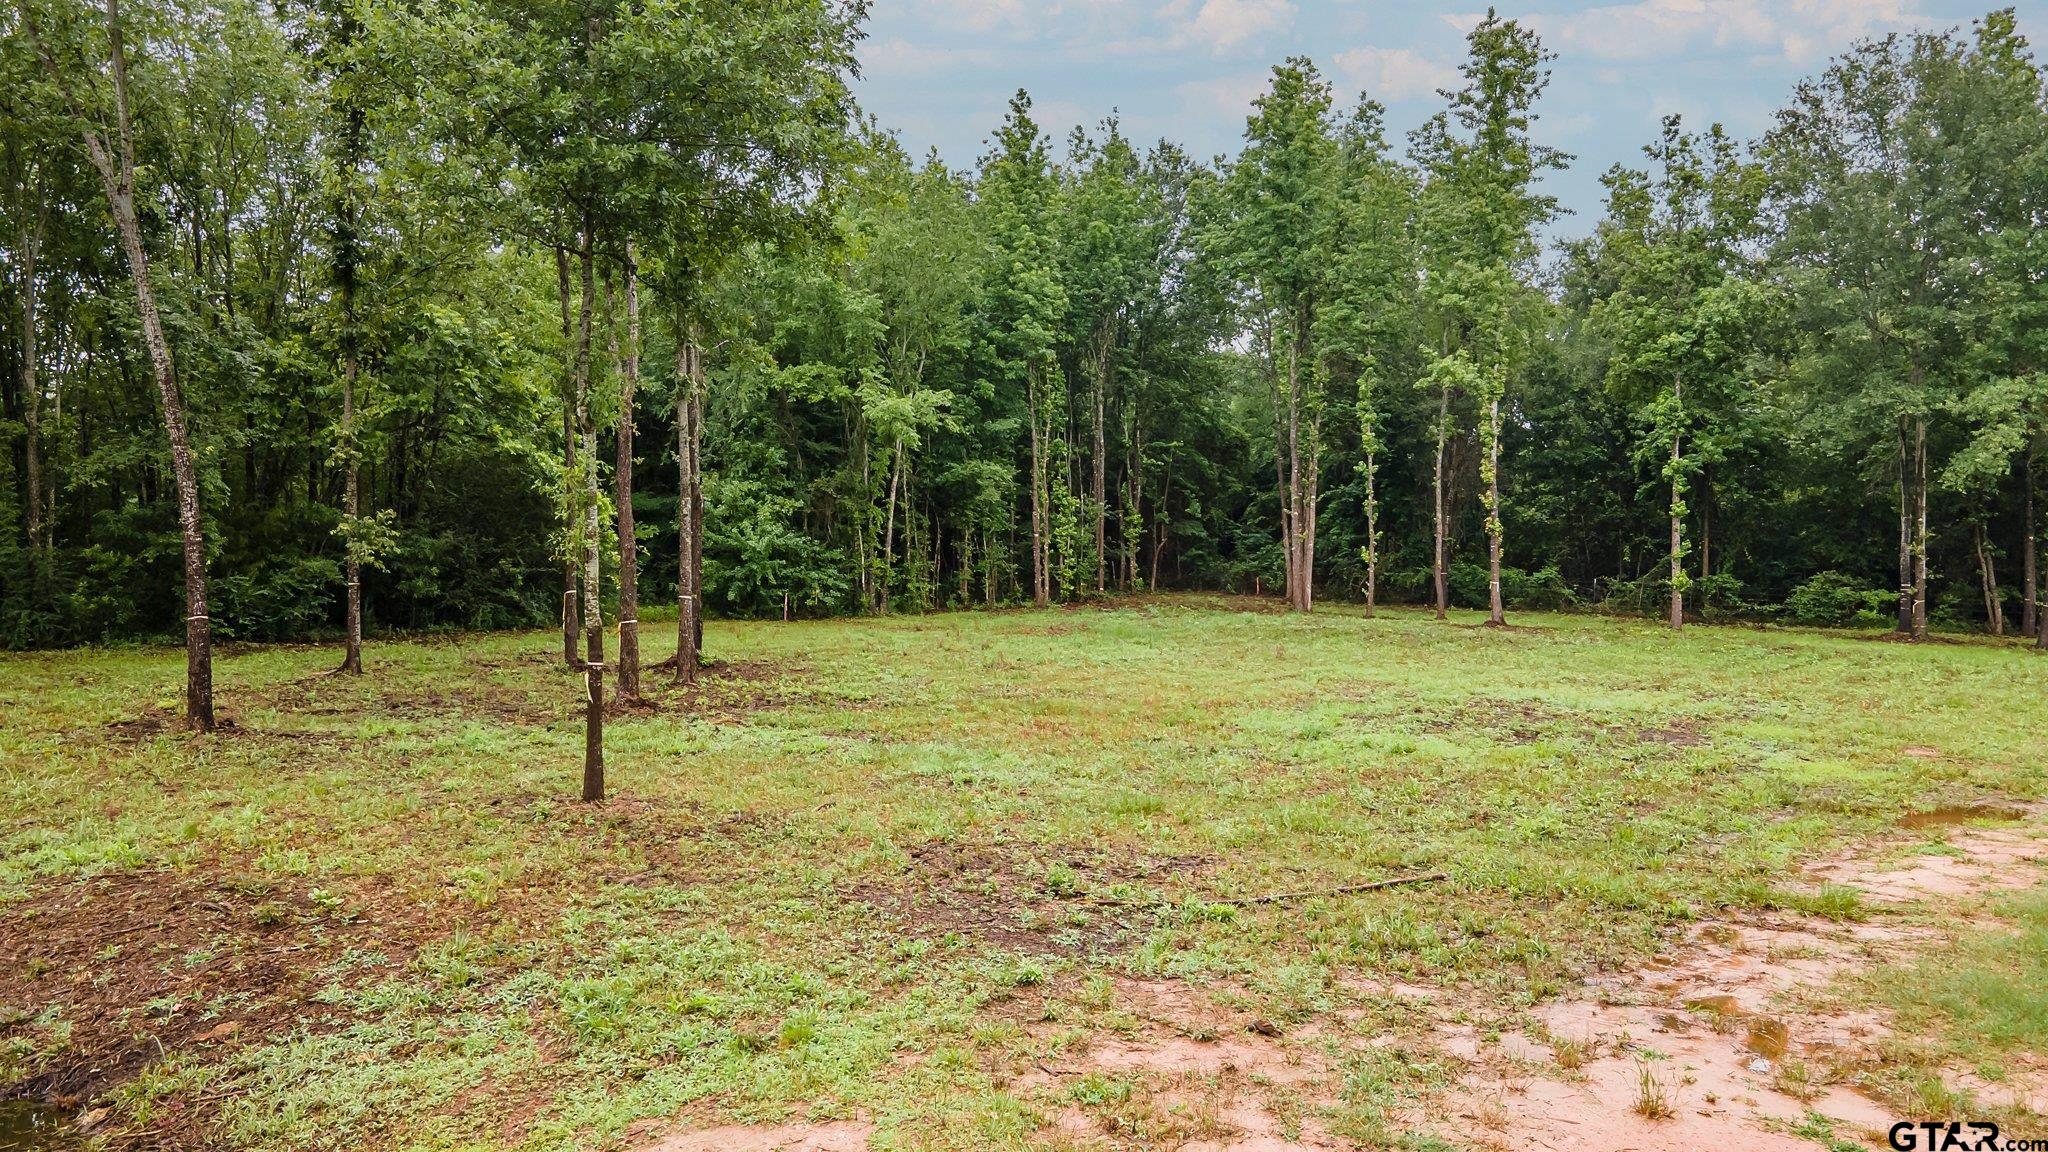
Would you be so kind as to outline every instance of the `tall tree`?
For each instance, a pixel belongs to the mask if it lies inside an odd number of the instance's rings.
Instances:
[[[1411,143],[1427,180],[1423,218],[1426,296],[1435,317],[1438,362],[1429,372],[1438,392],[1435,572],[1440,616],[1445,604],[1446,458],[1452,399],[1462,391],[1474,399],[1480,443],[1481,496],[1488,547],[1489,623],[1505,623],[1501,576],[1504,527],[1501,511],[1500,469],[1505,391],[1527,351],[1540,298],[1529,285],[1538,251],[1537,229],[1557,215],[1556,199],[1535,190],[1543,172],[1565,168],[1570,156],[1533,140],[1534,108],[1548,84],[1551,55],[1533,31],[1491,10],[1467,35],[1468,59],[1461,67],[1464,86],[1446,94],[1451,106],[1416,131]]]
[[[2022,569],[2022,630],[2048,648],[2048,630],[2040,610],[2036,468],[2041,440],[2048,431],[2048,284],[2044,284],[2042,225],[2048,218],[2048,113],[2042,106],[2042,77],[2010,9],[1994,11],[1978,23],[1974,40],[1942,98],[1967,128],[1957,133],[1957,175],[1968,187],[1967,211],[1983,223],[1977,250],[1969,254],[1970,368],[1954,407],[1969,436],[1940,473],[1943,486],[1980,506],[1972,540],[1985,593],[1987,623],[1997,633],[2003,611],[1992,566],[1995,547],[1982,526],[2010,480],[2017,478]]]
[[[1771,207],[1780,219],[1775,254],[1802,311],[1798,324],[1806,339],[1797,368],[1812,395],[1828,398],[1813,414],[1824,435],[1844,448],[1890,459],[1897,499],[1898,630],[1919,639],[1927,634],[1929,610],[1929,498],[1935,448],[1929,427],[1956,396],[1965,340],[1964,309],[1976,223],[1962,207],[1968,185],[1957,170],[1970,126],[1938,94],[1958,77],[1962,46],[1949,34],[1919,34],[1861,43],[1814,80],[1803,82],[1764,145],[1773,180]]]
[[[1157,217],[1147,204],[1139,157],[1113,115],[1101,123],[1098,140],[1077,129],[1069,141],[1073,173],[1060,215],[1063,226],[1061,278],[1068,295],[1071,337],[1088,380],[1089,475],[1087,513],[1093,527],[1094,590],[1103,593],[1109,584],[1109,464],[1111,453],[1109,418],[1118,363],[1133,314],[1151,268],[1155,243],[1146,224]]]
[[[1351,380],[1359,437],[1359,471],[1363,485],[1365,609],[1369,616],[1376,608],[1382,553],[1378,467],[1385,449],[1386,381],[1407,368],[1416,339],[1415,181],[1412,173],[1391,156],[1383,125],[1384,108],[1372,100],[1362,99],[1343,127],[1327,303],[1320,316],[1322,353],[1333,381]]]
[[[186,719],[196,731],[214,730],[210,620],[207,603],[207,560],[198,481],[182,394],[156,296],[137,205],[136,147],[126,27],[118,0],[105,0],[102,26],[110,88],[103,91],[96,82],[101,70],[88,61],[84,28],[70,25],[45,29],[45,16],[31,3],[21,7],[25,27],[54,87],[74,120],[78,137],[100,181],[130,274],[142,336],[155,379],[177,492],[183,549],[187,667]],[[58,53],[69,49],[70,59],[60,61]]]
[[[1048,160],[1046,141],[1030,114],[1031,98],[1021,89],[1010,100],[1008,113],[982,163],[978,188],[980,208],[989,245],[989,269],[983,288],[983,336],[988,356],[1013,398],[1021,399],[1029,452],[1029,552],[1033,602],[1046,606],[1053,599],[1054,484],[1065,484],[1056,431],[1065,424],[1064,392],[1058,376],[1056,345],[1068,298],[1060,280],[1051,218],[1057,185]]]
[[[1702,468],[1725,456],[1728,425],[1741,410],[1749,363],[1747,338],[1763,296],[1748,278],[1743,246],[1755,217],[1758,183],[1717,124],[1701,139],[1685,132],[1676,115],[1665,118],[1662,137],[1644,150],[1657,169],[1654,176],[1617,166],[1603,178],[1609,193],[1609,213],[1598,235],[1616,289],[1593,308],[1593,320],[1609,341],[1608,383],[1640,412],[1647,427],[1642,452],[1655,460],[1669,491],[1669,565],[1668,624],[1676,631],[1685,624],[1688,494]]]
[[[1256,99],[1245,129],[1245,145],[1222,183],[1225,218],[1216,240],[1240,286],[1274,401],[1276,467],[1287,600],[1294,610],[1312,609],[1323,416],[1327,403],[1327,374],[1314,348],[1318,311],[1323,303],[1336,214],[1339,152],[1329,87],[1308,59],[1293,58],[1274,68],[1268,91]]]
[[[638,587],[639,565],[633,503],[635,454],[634,443],[637,389],[640,377],[642,333],[639,296],[639,274],[635,250],[629,242],[622,271],[625,320],[625,344],[619,377],[619,408],[616,426],[615,505],[619,551],[619,611],[618,692],[624,700],[638,699],[640,692],[640,663],[638,641]]]

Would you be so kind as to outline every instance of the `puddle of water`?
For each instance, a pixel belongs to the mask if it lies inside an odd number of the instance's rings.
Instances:
[[[0,1101],[0,1152],[55,1152],[77,1146],[76,1134],[71,1126],[68,1112],[34,1101]]]
[[[1979,804],[1951,806],[1907,814],[1899,819],[1898,823],[1902,828],[1915,829],[1964,825],[1979,821],[2018,821],[2026,819],[2026,810],[2015,806],[1981,803]]]
[[[1768,1017],[1759,1016],[1749,1019],[1743,1046],[1750,1051],[1774,1061],[1781,1061],[1788,1051],[1790,1038],[1789,1027],[1782,1021]]]

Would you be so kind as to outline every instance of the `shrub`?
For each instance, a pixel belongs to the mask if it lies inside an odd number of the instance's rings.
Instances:
[[[1851,577],[1836,571],[1824,571],[1813,576],[1793,591],[1782,604],[1782,611],[1787,620],[1801,625],[1839,627],[1870,627],[1882,624],[1897,604],[1896,594],[1888,591],[1867,589]]]
[[[1524,609],[1554,611],[1571,609],[1578,606],[1578,598],[1554,564],[1529,573],[1515,568],[1503,568],[1503,596],[1511,606]]]

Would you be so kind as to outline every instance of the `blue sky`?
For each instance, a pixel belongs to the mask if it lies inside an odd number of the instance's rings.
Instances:
[[[1403,134],[1441,105],[1434,89],[1455,83],[1465,32],[1484,10],[1484,0],[1396,3],[1385,0],[873,0],[858,92],[863,105],[918,155],[931,146],[955,166],[972,165],[1017,87],[1030,90],[1041,125],[1056,138],[1119,109],[1128,133],[1142,140],[1174,138],[1200,157],[1235,150],[1250,99],[1262,90],[1270,64],[1295,53],[1312,57],[1348,101],[1364,90],[1388,106],[1391,129]],[[1576,155],[1570,172],[1551,177],[1548,186],[1576,215],[1558,223],[1556,235],[1589,231],[1603,205],[1598,176],[1615,162],[1635,162],[1664,114],[1677,111],[1699,126],[1718,120],[1745,139],[1761,132],[1797,81],[1859,37],[1918,27],[1966,26],[1997,0],[1628,0],[1600,3],[1500,3],[1501,13],[1532,23],[1559,57],[1538,125],[1539,139]],[[2048,42],[2048,0],[2020,0],[2021,28],[2039,44]]]

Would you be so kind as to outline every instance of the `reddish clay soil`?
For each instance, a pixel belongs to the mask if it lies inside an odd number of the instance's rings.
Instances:
[[[1942,944],[1942,932],[1912,925],[1904,912],[2040,883],[2048,853],[2039,822],[2048,808],[1972,807],[1906,820],[1918,836],[1942,829],[1951,855],[1847,856],[1806,867],[1803,883],[1857,887],[1875,913],[1860,924],[1775,912],[1693,925],[1664,955],[1635,971],[1593,980],[1500,1029],[1446,1022],[1458,1008],[1436,989],[1404,984],[1361,984],[1358,990],[1440,1020],[1423,1046],[1458,1070],[1449,1092],[1395,1120],[1475,1147],[1690,1152],[1707,1148],[1810,1152],[1818,1145],[1787,1130],[1813,1113],[1830,1118],[1834,1136],[1880,1148],[1893,1115],[1854,1088],[1857,1069],[1870,1067],[1891,1032],[1883,1013],[1820,1008],[1828,1000],[1808,995],[1844,976]],[[1290,1031],[1246,1015],[1181,981],[1117,979],[1114,1003],[1140,1021],[1136,1030],[1079,1036],[1035,1019],[1028,1003],[1017,1005],[1028,1035],[1053,1044],[1056,1057],[1012,1067],[1004,1090],[1036,1104],[1053,1120],[1042,1146],[1081,1152],[1140,1146],[1195,1152],[1272,1152],[1350,1148],[1317,1127],[1315,1111],[1335,1100],[1331,1040],[1317,1021]],[[704,1128],[645,1146],[644,1152],[768,1152],[865,1152],[872,1129],[862,1122]],[[1137,1084],[1129,1100],[1101,1108],[1073,1104],[1076,1084],[1099,1075]],[[1996,1087],[2019,1105],[2048,1110],[2048,1073]],[[1984,828],[1969,822],[2019,816],[2032,822],[2024,830]],[[1960,1071],[1953,1083],[1981,1093],[1989,1087]],[[1662,743],[1691,735],[1683,729],[1642,736]],[[1410,1038],[1388,1034],[1373,1043],[1408,1044]]]

